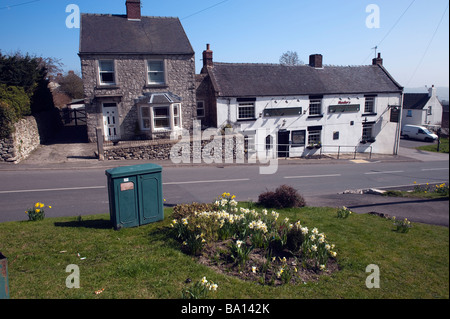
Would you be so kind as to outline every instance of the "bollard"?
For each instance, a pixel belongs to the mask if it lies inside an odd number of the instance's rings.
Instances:
[[[8,276],[8,266],[7,259],[0,251],[0,299],[9,299],[9,295]]]

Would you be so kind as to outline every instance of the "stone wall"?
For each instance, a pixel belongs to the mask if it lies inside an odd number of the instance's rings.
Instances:
[[[62,127],[62,123],[58,109],[54,108],[53,110],[38,113],[32,116],[28,116],[15,123],[13,132],[9,138],[0,139],[0,162],[7,162],[18,163],[26,158],[42,143],[44,143],[58,131]]]
[[[194,55],[168,55],[162,56],[140,55],[117,55],[113,56],[91,55],[82,55],[81,60],[87,118],[88,137],[90,142],[96,142],[96,135],[95,131],[97,127],[103,128],[103,112],[102,107],[103,103],[115,102],[118,106],[119,126],[121,140],[128,140],[133,139],[135,135],[144,132],[136,132],[137,125],[139,120],[136,100],[145,93],[161,93],[170,92],[182,98],[181,106],[182,124],[183,128],[190,130],[193,125],[192,121],[196,114],[195,91],[195,60]],[[148,77],[146,63],[152,59],[163,59],[165,64],[166,83],[162,85],[149,85],[147,81]],[[111,86],[98,85],[98,61],[103,59],[114,60],[116,85]]]
[[[195,163],[195,159],[199,163],[208,161],[217,163],[243,161],[246,156],[243,137],[238,139],[233,135],[228,137],[221,137],[209,140],[193,140],[185,141],[181,140],[177,141],[169,140],[147,141],[138,141],[120,142],[116,145],[104,146],[104,156],[105,160],[138,160],[142,159],[147,160],[171,160],[175,163],[183,162],[184,163]]]
[[[24,159],[34,150],[40,145],[40,139],[38,125],[36,120],[33,116],[29,116],[14,123],[14,134],[13,132],[10,138],[0,139],[0,162],[10,162],[17,163]]]

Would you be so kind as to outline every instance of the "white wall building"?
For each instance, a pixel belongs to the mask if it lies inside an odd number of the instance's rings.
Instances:
[[[431,129],[436,129],[441,126],[443,109],[442,105],[436,95],[436,89],[433,85],[428,91],[428,93],[404,93],[404,100],[402,116],[402,127],[407,124],[424,126]]]
[[[385,154],[396,154],[398,147],[403,88],[395,81],[383,67],[381,57],[374,59],[372,65],[364,66],[323,66],[321,54],[310,55],[310,65],[288,66],[269,64],[212,63],[212,53],[211,60],[204,60],[203,74],[210,85],[210,97],[196,95],[198,100],[203,100],[212,118],[209,122],[219,128],[231,125],[248,137],[250,151],[254,141],[254,149],[264,152],[271,157],[302,157],[322,153],[350,153],[355,151]]]

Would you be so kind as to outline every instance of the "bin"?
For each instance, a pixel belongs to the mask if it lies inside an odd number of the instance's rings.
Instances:
[[[122,228],[139,226],[162,220],[164,219],[162,185],[162,167],[155,164],[144,164],[138,165],[113,168],[105,171],[108,183],[108,193],[111,222],[116,230]]]
[[[7,259],[0,251],[0,299],[9,299],[9,294],[8,275],[8,264]]]

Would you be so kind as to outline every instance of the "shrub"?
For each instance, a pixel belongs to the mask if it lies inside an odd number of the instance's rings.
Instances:
[[[213,208],[211,204],[208,204],[196,203],[195,202],[191,204],[181,204],[174,207],[173,212],[173,218],[178,219],[184,218],[192,216],[196,212],[198,212],[211,211]]]
[[[303,207],[307,204],[304,199],[293,187],[286,185],[281,185],[274,191],[268,191],[263,193],[259,195],[258,199],[258,203],[266,207],[275,208],[282,208]]]

